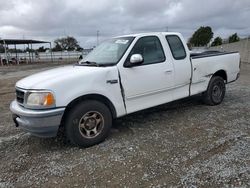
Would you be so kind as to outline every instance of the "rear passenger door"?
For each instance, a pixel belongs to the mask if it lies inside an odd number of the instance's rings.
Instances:
[[[192,69],[190,60],[189,55],[189,53],[187,53],[187,47],[183,45],[184,40],[179,36],[177,35],[166,35],[165,37],[169,46],[170,50],[172,54],[172,58],[175,72],[174,77],[175,88],[173,92],[173,100],[179,99],[182,98],[189,96],[189,87],[191,76]]]

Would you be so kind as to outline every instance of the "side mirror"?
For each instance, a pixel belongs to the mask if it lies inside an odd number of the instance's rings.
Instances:
[[[131,65],[137,65],[143,62],[143,58],[141,54],[134,54],[130,57],[130,61]]]

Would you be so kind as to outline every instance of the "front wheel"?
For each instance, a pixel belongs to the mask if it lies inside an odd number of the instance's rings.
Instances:
[[[73,144],[82,147],[88,147],[99,143],[103,141],[107,137],[112,125],[112,117],[110,111],[106,105],[98,101],[92,100],[87,100],[89,101],[84,101],[78,104],[71,109],[67,115],[65,123],[65,127],[66,135],[67,139]]]
[[[205,104],[212,105],[216,105],[220,104],[223,100],[225,95],[226,89],[224,79],[218,76],[213,76],[215,77],[212,77],[209,83],[207,90],[203,95],[203,100]]]

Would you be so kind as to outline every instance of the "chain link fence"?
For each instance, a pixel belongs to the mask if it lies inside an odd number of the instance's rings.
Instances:
[[[0,64],[4,65],[11,64],[26,64],[33,63],[52,62],[72,62],[77,61],[82,57],[86,56],[91,50],[89,49],[90,50],[85,50],[81,52],[75,51],[65,51],[53,52],[51,53],[50,51],[44,52],[39,52],[28,53],[30,52],[22,53],[10,53],[8,52],[7,54],[3,53],[0,53],[0,58],[1,62]]]

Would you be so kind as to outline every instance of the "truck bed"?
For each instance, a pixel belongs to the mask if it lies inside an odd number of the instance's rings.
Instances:
[[[198,53],[194,53],[190,54],[192,67],[192,72],[193,70],[192,77],[190,95],[192,95],[200,93],[206,90],[208,85],[209,81],[213,74],[219,71],[224,72],[227,78],[225,83],[228,83],[236,80],[238,76],[240,69],[240,56],[238,52],[229,52],[209,51],[205,51],[207,52]]]

